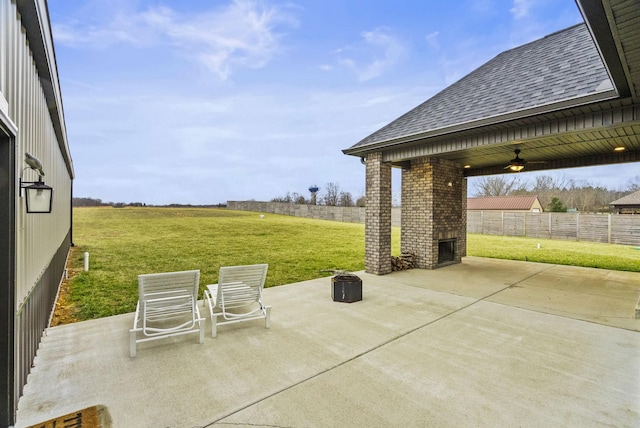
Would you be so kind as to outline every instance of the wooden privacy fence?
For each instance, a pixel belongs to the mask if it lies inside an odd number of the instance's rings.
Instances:
[[[365,222],[365,207],[349,207],[318,205],[295,204],[276,202],[244,201],[227,201],[227,208],[234,210],[249,211],[279,214],[300,217],[343,222],[361,223]],[[392,210],[392,226],[400,226],[400,208],[394,207]]]
[[[574,240],[640,246],[640,215],[585,214],[575,213],[526,213],[495,211],[467,211],[467,233],[539,238]],[[344,207],[304,205],[272,202],[246,201],[227,201],[227,209],[280,214],[301,217],[346,222],[365,223],[365,207]],[[392,210],[392,226],[401,226],[401,208],[395,206]]]
[[[632,215],[563,213],[524,213],[497,211],[467,211],[467,233],[527,237],[549,239],[560,239],[630,245],[640,245],[640,216]]]

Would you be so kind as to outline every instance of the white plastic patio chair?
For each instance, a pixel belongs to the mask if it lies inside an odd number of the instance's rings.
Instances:
[[[139,298],[136,310],[134,324],[130,332],[130,357],[136,357],[136,348],[138,343],[191,333],[199,333],[199,343],[203,343],[204,339],[205,318],[201,317],[197,302],[200,274],[199,270],[138,275]],[[138,338],[138,333],[142,333],[142,337]]]
[[[212,337],[217,337],[217,325],[222,325],[265,318],[265,328],[269,328],[271,307],[263,305],[262,292],[266,278],[268,268],[268,264],[255,264],[257,265],[233,266],[221,267],[219,273],[218,284],[207,285],[205,294],[212,320]]]

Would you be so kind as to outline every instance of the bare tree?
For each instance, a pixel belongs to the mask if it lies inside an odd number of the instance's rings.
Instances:
[[[628,181],[627,186],[627,190],[630,192],[634,192],[640,190],[640,175],[636,175],[636,176]]]
[[[547,207],[551,202],[553,197],[558,193],[558,189],[553,177],[545,175],[535,177],[533,184],[529,188],[529,193],[537,196],[542,206]]]
[[[325,205],[334,206],[338,205],[340,192],[339,185],[332,182],[328,182],[325,187],[325,194],[323,199]]]
[[[509,179],[504,176],[483,176],[475,184],[475,196],[505,196],[520,190],[526,190],[526,188],[520,181],[518,177],[512,176]]]
[[[610,202],[626,195],[640,188],[640,175],[630,180],[627,185],[627,191],[617,190],[612,190],[599,186],[595,186],[584,180],[576,181],[563,176],[557,177],[541,175],[534,178],[531,183],[519,183],[519,177],[508,178],[502,177],[482,177],[475,185],[477,196],[531,195],[536,195],[543,207],[549,207],[554,198],[563,202],[566,208],[574,208],[581,212],[608,212]]]
[[[532,192],[544,192],[552,190],[556,188],[554,180],[551,176],[541,175],[536,177],[533,184],[530,188]]]
[[[585,186],[577,189],[575,196],[572,202],[574,208],[581,212],[588,212],[592,210],[591,208],[595,205],[596,195],[593,187],[589,186]]]
[[[349,207],[354,206],[354,202],[351,193],[342,191],[344,192],[340,192],[338,200],[338,205],[341,206]]]
[[[295,192],[291,193],[287,192],[285,196],[279,196],[271,199],[271,202],[289,203],[294,204],[305,204],[306,202],[305,197]]]
[[[296,192],[293,192],[291,196],[291,203],[296,204],[307,204],[307,201],[304,196]]]
[[[608,204],[613,200],[617,199],[614,192],[602,187],[587,186],[580,189],[580,200],[581,202],[580,206],[576,206],[580,212],[603,212],[608,211]]]
[[[291,196],[288,191],[287,194],[284,196],[278,196],[271,199],[271,202],[287,203],[291,203]]]
[[[550,204],[553,197],[562,194],[563,200],[566,200],[568,205],[573,206],[571,201],[577,197],[573,190],[576,188],[576,183],[571,179],[564,176],[556,177],[542,175],[536,177],[525,193],[532,195],[536,195],[543,206],[547,206]]]

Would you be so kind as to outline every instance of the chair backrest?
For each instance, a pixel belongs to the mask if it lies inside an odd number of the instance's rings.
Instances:
[[[224,309],[238,307],[262,302],[262,291],[266,278],[268,268],[268,264],[255,264],[257,265],[233,266],[220,267],[218,282],[218,300]]]
[[[189,271],[158,273],[138,275],[138,279],[139,301],[144,302],[151,299],[157,300],[158,298],[180,296],[191,296],[197,302],[200,274],[200,270],[191,270]]]
[[[220,268],[218,280],[218,284],[223,285],[227,283],[237,282],[241,282],[253,288],[257,287],[261,290],[264,286],[268,268],[268,264],[254,264],[256,265],[234,266],[225,266]]]

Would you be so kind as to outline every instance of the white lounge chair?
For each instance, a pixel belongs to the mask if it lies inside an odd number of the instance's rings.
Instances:
[[[221,267],[217,284],[208,285],[204,293],[208,304],[212,322],[212,338],[217,336],[217,325],[222,325],[264,318],[265,322],[265,328],[269,328],[271,307],[263,304],[262,293],[268,269],[268,264],[258,264],[254,265]],[[218,321],[218,316],[223,319]]]
[[[199,333],[199,343],[203,343],[204,339],[205,318],[201,318],[197,302],[200,273],[199,269],[188,271],[138,275],[138,282],[139,298],[133,327],[130,331],[130,356],[135,358],[137,343],[191,333]],[[138,333],[142,333],[142,337],[138,339]]]

